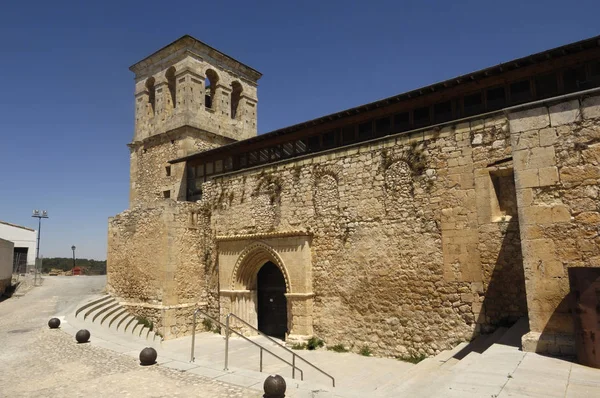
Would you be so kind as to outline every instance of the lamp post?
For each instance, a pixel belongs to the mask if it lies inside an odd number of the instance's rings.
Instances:
[[[72,277],[73,275],[73,274],[75,266],[75,253],[76,247],[74,244],[71,248],[73,252],[73,260],[72,273]]]
[[[37,283],[38,266],[40,247],[41,225],[41,219],[44,218],[48,218],[48,215],[46,210],[33,210],[33,212],[32,217],[37,218],[38,218],[38,229],[37,244],[36,261],[34,279],[34,285],[38,284]]]

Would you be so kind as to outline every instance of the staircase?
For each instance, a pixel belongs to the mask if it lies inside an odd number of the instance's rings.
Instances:
[[[75,319],[88,323],[92,326],[98,326],[122,333],[132,335],[143,340],[152,342],[161,340],[161,337],[148,327],[142,323],[126,309],[121,306],[115,298],[109,295],[107,295],[94,299],[78,308],[75,313]]]
[[[520,349],[521,336],[528,332],[528,318],[522,318],[509,329],[502,327],[498,328],[494,333],[487,335],[481,335],[470,343],[462,343],[451,350],[444,351],[434,357],[427,358],[396,379],[378,388],[375,396],[423,396],[466,397],[497,396],[511,377],[525,355]]]

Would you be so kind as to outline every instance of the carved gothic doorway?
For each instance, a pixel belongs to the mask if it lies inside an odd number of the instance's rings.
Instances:
[[[257,276],[257,305],[258,329],[262,332],[273,337],[284,338],[287,331],[287,304],[285,295],[286,291],[286,286],[284,276],[278,267],[273,262],[266,262],[260,269]]]

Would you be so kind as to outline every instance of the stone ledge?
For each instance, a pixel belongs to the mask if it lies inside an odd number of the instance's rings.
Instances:
[[[121,302],[120,300],[119,305],[127,307],[138,307],[145,308],[166,310],[173,309],[196,307],[206,306],[209,304],[205,302],[190,303],[186,303],[173,305],[151,304],[147,303],[129,302]]]
[[[560,356],[573,356],[576,352],[574,339],[572,335],[561,334],[557,333],[550,333],[530,332],[522,336],[522,350],[525,352],[533,352],[541,354],[546,354]]]
[[[265,233],[246,234],[234,235],[224,235],[216,237],[216,241],[224,241],[241,240],[263,238],[278,238],[283,237],[306,236],[312,236],[312,233],[305,231],[297,230],[295,231],[269,232]]]

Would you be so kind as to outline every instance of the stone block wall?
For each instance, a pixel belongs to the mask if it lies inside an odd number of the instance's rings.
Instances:
[[[107,283],[109,292],[118,297],[122,305],[126,306],[135,314],[150,319],[165,338],[182,336],[189,333],[191,329],[193,311],[199,306],[214,313],[218,311],[216,270],[210,256],[210,233],[206,227],[210,224],[206,212],[197,204],[164,199],[155,201],[152,206],[139,206],[115,216],[109,222],[107,269],[108,278]]]
[[[491,174],[511,175],[511,142],[506,117],[499,116],[391,138],[279,164],[219,177],[204,185],[204,205],[212,209],[211,227],[216,235],[229,235],[302,230],[312,233],[313,326],[315,334],[331,344],[341,343],[356,350],[367,344],[376,354],[402,356],[431,354],[526,314],[518,220],[510,177],[497,184],[504,193],[498,197]]]
[[[573,322],[569,311],[567,298],[569,287],[567,267],[600,267],[600,239],[597,234],[600,221],[599,203],[600,161],[600,97],[582,97],[522,111],[510,115],[511,138],[514,149],[514,164],[521,231],[531,332],[523,338],[525,350],[555,354],[570,355],[574,353]]]
[[[183,163],[169,164],[168,161],[185,156],[189,154],[211,149],[232,142],[228,139],[189,127],[182,127],[169,133],[151,137],[139,142],[129,143],[130,151],[130,207],[155,200],[167,196],[172,199],[185,200],[186,196],[184,180],[185,167]]]

